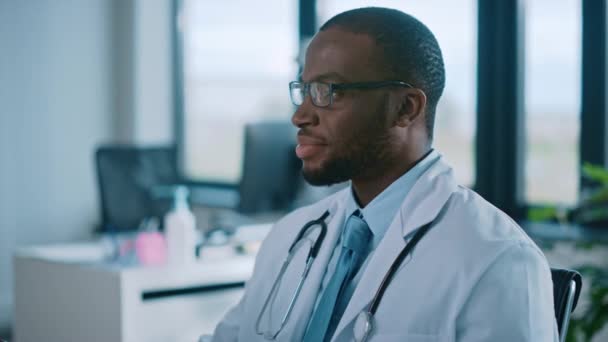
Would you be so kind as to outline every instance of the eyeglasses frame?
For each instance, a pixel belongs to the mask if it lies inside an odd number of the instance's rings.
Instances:
[[[410,84],[403,81],[391,80],[386,81],[359,82],[351,83],[330,83],[314,81],[310,82],[293,81],[289,83],[290,93],[290,97],[293,104],[297,106],[301,106],[294,102],[292,94],[292,89],[297,85],[304,85],[304,99],[307,95],[311,96],[311,102],[317,107],[323,108],[331,106],[333,103],[333,95],[336,90],[348,90],[353,89],[368,90],[377,89],[385,87],[398,87],[415,88]],[[317,83],[324,84],[329,86],[329,103],[326,105],[318,105],[310,94],[310,85],[313,83]]]

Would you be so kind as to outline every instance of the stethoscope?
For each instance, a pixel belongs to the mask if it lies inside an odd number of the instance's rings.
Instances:
[[[301,229],[288,251],[288,255],[283,262],[282,266],[269,294],[266,299],[259,315],[257,319],[255,328],[258,335],[262,335],[266,340],[274,340],[282,330],[290,315],[301,290],[304,281],[320,249],[325,237],[327,231],[327,227],[325,220],[329,215],[329,211],[325,211],[322,216],[305,224]],[[270,331],[262,332],[260,328],[260,322],[271,300],[278,293],[278,287],[281,282],[286,270],[294,256],[298,245],[308,237],[310,231],[316,228],[320,230],[319,234],[314,242],[310,246],[306,260],[305,268],[299,281],[285,314],[284,314],[278,329],[274,333]]]
[[[365,310],[359,313],[356,319],[355,324],[353,329],[355,341],[360,342],[366,341],[373,331],[374,325],[374,316],[383,297],[385,291],[405,259],[421,239],[431,227],[433,222],[429,222],[420,228],[402,250],[395,260],[393,262],[384,277],[379,287],[372,300]]]
[[[310,221],[303,226],[288,250],[288,254],[283,263],[269,294],[266,299],[256,321],[255,329],[257,334],[262,336],[268,340],[275,340],[277,336],[283,329],[292,311],[294,305],[302,288],[303,283],[319,251],[327,232],[327,226],[324,220],[330,215],[328,210],[322,216],[315,220]],[[288,266],[295,254],[297,246],[309,236],[309,231],[319,228],[320,232],[315,241],[310,246],[306,260],[305,268],[279,326],[275,332],[268,331],[264,332],[260,330],[260,322],[266,311],[272,298],[276,295],[280,284]],[[358,314],[353,330],[355,341],[360,342],[366,341],[372,333],[374,326],[374,316],[386,290],[395,275],[405,259],[411,252],[420,240],[430,228],[433,222],[430,222],[418,229],[410,241],[406,244],[385,275],[372,300],[365,310]]]

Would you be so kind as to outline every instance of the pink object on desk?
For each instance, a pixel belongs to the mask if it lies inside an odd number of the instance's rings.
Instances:
[[[159,232],[143,232],[138,234],[135,244],[136,253],[139,261],[142,265],[160,265],[166,263],[166,245],[164,236]]]

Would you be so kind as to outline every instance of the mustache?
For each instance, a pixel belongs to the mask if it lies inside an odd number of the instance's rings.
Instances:
[[[319,135],[315,134],[309,130],[304,128],[298,130],[297,136],[299,140],[300,139],[311,140],[320,143],[326,143],[326,139],[323,137]]]
[[[303,137],[317,139],[323,139],[322,137],[313,133],[309,130],[304,128],[298,130],[297,135],[299,137]]]

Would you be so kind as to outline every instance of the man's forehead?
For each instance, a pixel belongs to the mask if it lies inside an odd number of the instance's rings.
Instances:
[[[306,54],[304,69],[301,75],[301,79],[305,81],[320,80],[325,79],[336,82],[344,81],[360,80],[375,76],[378,66],[377,49],[372,37],[366,34],[359,34],[336,28],[330,28],[315,35],[308,48]]]

